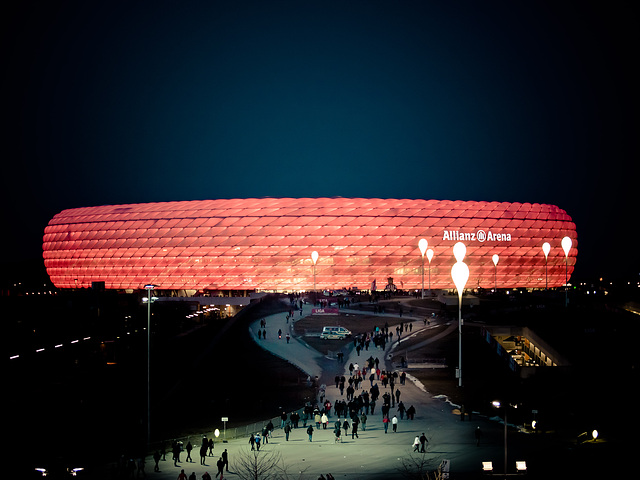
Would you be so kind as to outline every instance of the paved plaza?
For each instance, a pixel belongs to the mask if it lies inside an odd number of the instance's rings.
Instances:
[[[426,462],[428,470],[434,470],[445,460],[449,461],[451,478],[459,478],[480,475],[483,461],[492,460],[495,468],[502,470],[503,454],[503,426],[497,422],[477,415],[462,422],[456,406],[441,398],[435,398],[409,376],[405,385],[399,386],[402,400],[407,408],[412,404],[416,409],[415,420],[401,419],[395,433],[389,425],[388,433],[384,433],[379,401],[374,414],[368,416],[366,430],[360,427],[357,438],[352,439],[350,433],[336,444],[332,426],[337,419],[332,411],[328,429],[315,429],[311,443],[303,426],[292,430],[288,442],[278,422],[268,444],[262,444],[261,453],[275,453],[281,456],[289,478],[317,479],[320,475],[330,473],[336,478],[355,479],[371,479],[399,477],[407,465]],[[329,374],[322,369],[322,365],[336,360],[326,358],[293,334],[293,322],[287,320],[286,312],[265,317],[268,331],[267,338],[258,340],[259,319],[250,326],[255,341],[274,354],[292,363],[313,378],[317,375],[319,384],[326,384],[326,397],[333,405],[336,400],[344,400],[334,382],[335,369]],[[227,478],[240,478],[235,472],[238,459],[250,453],[249,437],[230,439],[225,443],[216,442],[213,455],[206,458],[206,465],[200,465],[197,440],[193,440],[192,462],[186,462],[186,452],[182,452],[178,466],[174,466],[170,451],[159,463],[161,472],[153,472],[154,459],[146,458],[146,475],[159,479],[176,479],[183,468],[188,477],[193,471],[199,480],[206,471],[214,478],[217,471],[216,463],[223,450],[227,449],[229,457],[229,472],[224,472]],[[386,359],[389,353],[397,344],[388,343],[385,351],[371,348],[357,356],[355,349],[351,347],[343,362],[345,378],[349,376],[348,365],[353,363],[365,364],[364,359],[371,355],[380,359],[380,368],[395,369]],[[412,445],[416,436],[424,433],[428,439],[428,448],[426,454],[414,453]],[[413,334],[425,327],[421,319],[404,316],[404,322],[414,320]],[[311,313],[311,305],[304,305],[302,316],[296,312],[295,321]],[[475,429],[479,426],[483,434],[479,446],[476,445]],[[514,460],[509,468],[515,470],[515,456],[519,453],[516,449],[509,458]],[[286,331],[291,333],[290,343],[285,340]],[[369,380],[362,383],[362,388],[369,389]],[[358,314],[362,312],[345,310],[342,313]],[[283,330],[282,338],[277,338],[277,330]],[[396,408],[391,408],[390,416],[396,414]]]

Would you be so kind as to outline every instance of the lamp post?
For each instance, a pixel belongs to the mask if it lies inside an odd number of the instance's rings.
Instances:
[[[434,253],[433,249],[427,249],[427,251],[426,253],[429,264],[429,296],[431,299],[431,295],[430,278],[431,280],[430,269],[431,261],[434,255]]]
[[[548,289],[548,255],[550,251],[550,245],[548,242],[544,242],[542,246],[542,249],[545,256],[545,289]]]
[[[422,238],[423,239],[420,239],[418,244],[420,252],[421,252],[422,260],[422,287],[421,298],[424,299],[424,258],[428,245],[428,243],[426,239]]]
[[[150,421],[151,417],[150,402],[150,343],[151,321],[151,304],[153,301],[152,292],[156,285],[148,284],[143,287],[147,290],[147,446],[150,446],[151,436],[151,432]]]
[[[451,275],[458,292],[459,304],[459,323],[458,327],[459,339],[459,361],[458,372],[459,386],[462,386],[462,318],[461,314],[462,296],[464,288],[469,277],[469,268],[463,261],[466,251],[466,246],[461,242],[457,242],[452,249],[457,262],[452,266]]]
[[[226,443],[226,424],[229,420],[229,418],[227,417],[221,417],[221,421],[223,422],[223,443]]]
[[[507,473],[507,405],[503,405],[504,423],[504,471],[505,476]],[[493,406],[498,409],[502,406],[500,401],[494,400],[492,403]]]
[[[561,244],[562,248],[565,254],[565,307],[569,306],[568,305],[568,255],[572,245],[572,240],[568,236],[562,237]]]
[[[495,253],[492,257],[492,260],[494,264],[494,292],[497,292],[497,265],[499,260],[499,256],[496,254]]]
[[[316,265],[319,255],[317,251],[313,251],[311,254],[312,262],[313,260],[313,266],[314,286],[314,294],[316,290]]]

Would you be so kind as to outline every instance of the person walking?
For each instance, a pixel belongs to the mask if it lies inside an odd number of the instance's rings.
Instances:
[[[413,452],[418,452],[420,447],[420,440],[419,436],[416,436],[413,443]]]
[[[361,415],[360,420],[361,425],[362,423],[362,430],[365,431],[366,431],[366,427],[367,415],[363,412]]]
[[[193,447],[190,441],[189,440],[186,446],[187,456],[185,461],[188,462],[193,462],[192,458],[191,457],[191,452],[193,448]]]
[[[204,438],[199,452],[200,454],[200,463],[201,465],[205,465],[205,460],[207,455],[208,443]]]
[[[287,423],[284,428],[285,438],[287,442],[289,439],[289,435],[291,431],[291,427],[289,423]]]
[[[412,405],[406,410],[407,416],[407,418],[411,420],[414,420],[415,415],[416,411],[415,407]]]
[[[307,429],[307,431],[309,442],[312,442],[312,438],[313,432],[314,430],[312,425],[309,425]]]
[[[166,459],[166,441],[162,441],[161,445],[161,449],[160,454],[161,452],[162,460],[165,461]]]
[[[141,475],[142,477],[146,477],[145,470],[145,458],[143,457],[138,457],[137,462],[136,460],[137,467],[136,478],[137,478]]]
[[[342,426],[343,426],[345,433],[343,434],[347,435],[348,434],[348,430],[350,427],[350,425],[347,419],[345,419]]]
[[[254,434],[251,434],[249,441],[249,442],[251,445],[251,449],[252,451],[255,450],[255,438]]]
[[[482,437],[482,433],[479,426],[477,426],[474,433],[475,435],[476,442],[476,446],[479,446],[481,435]]]
[[[228,455],[227,449],[226,448],[222,454],[223,463],[225,468],[227,472],[229,471],[228,466],[229,466]]]
[[[398,419],[396,415],[395,414],[391,420],[392,426],[392,430],[395,434],[397,431]]]
[[[383,418],[383,422],[384,432],[386,434],[388,430],[389,420],[388,416],[385,415]]]
[[[426,435],[423,432],[422,434],[419,438],[420,444],[420,453],[426,453],[426,449],[428,442]]]
[[[154,472],[159,472],[160,470],[159,466],[159,462],[162,456],[160,452],[157,450],[156,450],[153,456],[153,457],[155,464],[154,468]]]
[[[352,426],[351,424],[352,430],[352,439],[356,438],[359,438],[358,433],[358,427],[359,421],[357,416],[355,416],[352,420]]]
[[[174,462],[174,466],[179,466],[177,465],[180,461],[180,445],[178,441],[174,441],[172,448],[173,458]]]
[[[404,414],[406,410],[406,407],[405,407],[403,402],[399,401],[401,402],[398,402],[398,407],[397,409],[400,415],[400,419],[404,419]]]
[[[220,475],[220,479],[222,480],[223,476],[224,467],[224,463],[222,457],[220,457],[216,464],[218,469],[218,471],[215,476],[217,479],[218,475]]]

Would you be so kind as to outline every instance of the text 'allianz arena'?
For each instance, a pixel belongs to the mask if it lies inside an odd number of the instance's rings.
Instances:
[[[494,202],[344,198],[249,198],[104,206],[68,209],[56,214],[46,227],[43,240],[43,257],[48,274],[57,288],[89,287],[94,282],[104,282],[107,289],[139,289],[150,283],[161,289],[212,290],[260,290],[293,291],[307,290],[316,289],[353,288],[370,289],[375,280],[378,289],[382,290],[391,276],[398,289],[418,289],[422,288],[424,263],[424,288],[452,289],[451,269],[454,263],[453,245],[460,240],[467,246],[465,261],[471,273],[466,288],[556,287],[563,285],[574,269],[577,252],[576,226],[564,210],[552,205]],[[424,237],[433,253],[431,261],[421,254],[417,244]],[[566,235],[573,241],[566,258],[560,241]],[[546,258],[542,246],[546,241],[552,246]],[[319,254],[315,268],[311,255],[314,250]],[[497,266],[491,259],[498,254]]]

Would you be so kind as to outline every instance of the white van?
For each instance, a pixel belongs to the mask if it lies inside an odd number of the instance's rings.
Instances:
[[[325,326],[320,336],[321,339],[343,339],[351,336],[352,332],[347,329],[343,327],[337,326]]]

